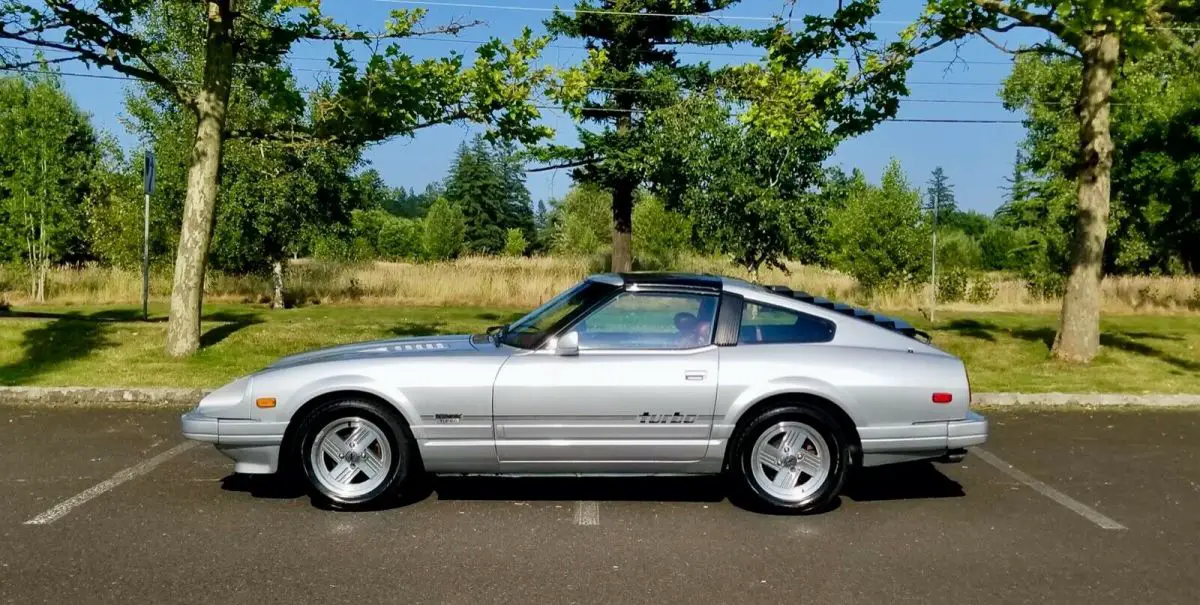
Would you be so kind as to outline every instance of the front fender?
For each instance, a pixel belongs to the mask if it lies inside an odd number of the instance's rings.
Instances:
[[[420,427],[420,416],[412,402],[401,390],[368,374],[350,372],[330,374],[314,379],[304,380],[300,372],[290,369],[258,377],[254,384],[255,397],[268,396],[277,397],[277,406],[270,410],[262,410],[265,421],[290,422],[298,410],[310,401],[328,394],[345,391],[358,392],[373,396],[387,402],[400,413],[415,433]]]

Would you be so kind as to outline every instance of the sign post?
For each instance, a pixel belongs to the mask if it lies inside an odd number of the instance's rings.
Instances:
[[[156,161],[152,150],[147,150],[144,157],[144,215],[143,268],[143,318],[148,321],[149,270],[149,241],[150,209],[150,197],[155,187],[155,177]]]

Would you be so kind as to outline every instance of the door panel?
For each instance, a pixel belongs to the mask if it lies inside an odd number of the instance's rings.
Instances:
[[[701,348],[677,351],[622,351],[582,350],[578,356],[565,357],[542,351],[513,356],[503,365],[494,386],[493,409],[498,455],[501,462],[560,462],[569,463],[620,462],[646,463],[695,461],[706,453],[712,422],[718,371],[718,348],[711,345]]]

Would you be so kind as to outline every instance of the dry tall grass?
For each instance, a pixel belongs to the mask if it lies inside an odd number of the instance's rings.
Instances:
[[[290,263],[284,285],[297,304],[334,303],[487,306],[522,308],[534,307],[599,267],[597,261],[585,258],[514,258],[476,257],[441,263],[416,264],[379,262],[354,265],[339,265],[302,260]],[[1200,277],[1151,277],[1125,276],[1105,278],[1102,288],[1102,310],[1107,314],[1200,312]],[[835,299],[887,310],[926,311],[929,299],[929,288],[889,290],[868,296],[851,276],[823,268],[792,264],[787,274],[774,269],[761,271],[760,283],[784,285]],[[136,271],[99,267],[53,269],[47,285],[48,304],[131,304],[141,301],[141,275]],[[938,309],[1043,312],[1055,312],[1061,301],[1034,296],[1021,280],[995,274],[992,279],[996,295],[986,303],[959,302],[939,305]],[[206,300],[229,302],[263,302],[272,290],[267,276],[235,276],[212,272],[206,283]],[[22,305],[30,302],[27,281],[18,268],[0,268],[0,300]],[[677,270],[749,277],[745,271],[720,259],[694,257],[681,260]],[[151,296],[165,301],[170,291],[170,274],[163,272],[151,276]]]

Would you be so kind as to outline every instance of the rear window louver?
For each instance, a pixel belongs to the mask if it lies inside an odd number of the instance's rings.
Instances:
[[[887,316],[871,311],[837,302],[801,291],[794,291],[786,286],[778,285],[766,286],[772,292],[831,310],[866,321],[909,337],[927,342],[931,341],[929,334],[918,329],[901,319]]]

